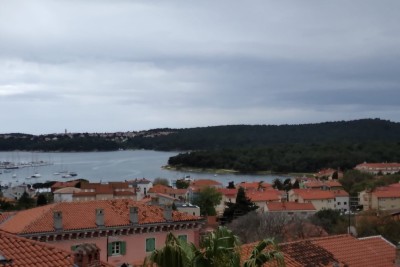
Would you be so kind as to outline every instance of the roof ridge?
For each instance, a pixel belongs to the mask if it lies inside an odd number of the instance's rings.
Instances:
[[[353,237],[352,235],[346,234],[340,234],[338,235],[334,235],[319,237],[310,238],[299,240],[287,242],[281,243],[278,245],[286,245],[296,243],[307,241],[318,241],[323,240],[332,239],[340,237]]]
[[[381,235],[373,235],[375,236],[370,236],[358,238],[360,240],[365,240],[370,239],[379,238],[386,242],[392,246],[396,248],[396,246],[392,243],[386,239]]]

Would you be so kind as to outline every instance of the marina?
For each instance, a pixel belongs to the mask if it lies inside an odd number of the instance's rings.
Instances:
[[[16,163],[27,163],[20,167],[13,169],[1,168],[0,181],[2,185],[14,185],[24,183],[42,183],[48,181],[66,181],[81,178],[94,182],[100,182],[121,181],[139,178],[146,178],[150,180],[157,178],[167,178],[171,183],[175,180],[185,177],[189,177],[192,179],[212,179],[217,180],[225,185],[230,181],[238,182],[245,181],[257,181],[261,180],[269,182],[278,177],[285,177],[281,175],[222,174],[217,175],[213,172],[192,172],[188,170],[183,171],[173,170],[168,170],[161,168],[167,164],[169,157],[174,156],[180,152],[164,152],[144,150],[129,150],[127,151],[99,152],[42,153],[22,152],[0,152],[0,162],[11,162],[11,158],[19,159]],[[19,167],[21,164],[14,164]]]

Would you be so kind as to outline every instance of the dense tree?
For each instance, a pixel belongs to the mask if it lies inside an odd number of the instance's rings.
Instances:
[[[316,225],[322,227],[327,233],[332,234],[343,234],[347,232],[348,222],[348,217],[346,216],[341,215],[340,211],[336,210],[328,209],[323,209],[315,213],[311,218],[311,222]]]
[[[20,209],[27,209],[31,208],[35,206],[35,203],[34,199],[29,196],[27,192],[24,192],[20,198],[18,199],[17,204],[17,208]]]
[[[235,186],[234,181],[230,181],[229,183],[228,181],[228,185],[227,188],[230,189],[235,189]]]
[[[245,261],[243,267],[260,267],[264,266],[265,263],[269,262],[276,261],[278,267],[279,266],[285,266],[284,258],[282,253],[279,251],[278,247],[274,241],[273,239],[264,239],[257,244],[252,251],[250,256],[248,260]]]
[[[376,235],[381,235],[385,238],[392,242],[393,244],[397,245],[400,239],[400,221],[395,220],[391,217],[389,213],[380,211],[372,210],[361,213],[358,217],[356,228],[358,236],[361,237]]]
[[[278,178],[277,178],[275,179],[274,179],[272,184],[273,188],[279,190],[283,190],[283,185],[282,181]]]
[[[193,204],[194,204],[200,207],[200,209],[201,215],[210,216],[215,216],[216,214],[215,206],[219,204],[222,199],[222,194],[216,189],[212,187],[205,187],[198,193],[196,195],[193,200]]]
[[[180,179],[176,180],[176,188],[179,189],[185,189],[189,187],[190,183],[191,182],[184,180],[186,179]]]
[[[230,202],[226,202],[225,205],[227,206],[224,211],[223,215],[225,223],[226,222],[230,222],[234,219],[236,218],[244,215],[251,211],[255,210],[259,207],[253,203],[246,195],[244,188],[240,187],[239,188],[237,194],[235,203]]]
[[[42,206],[47,204],[48,202],[48,201],[45,195],[43,194],[39,194],[37,198],[37,200],[36,205],[38,206]]]
[[[160,185],[169,186],[169,180],[165,178],[155,178],[153,182],[153,185]]]
[[[220,226],[214,231],[206,235],[201,243],[200,248],[196,253],[195,260],[195,266],[208,267],[240,267],[240,243],[238,237],[234,235],[232,231],[225,227]]]
[[[170,266],[179,267],[188,267],[193,266],[194,257],[197,250],[192,243],[190,244],[176,237],[172,233],[168,233],[166,237],[165,245],[163,248],[153,251],[149,258],[146,259],[146,263],[152,263],[157,265],[159,267],[172,267]],[[147,264],[144,266],[148,266]]]

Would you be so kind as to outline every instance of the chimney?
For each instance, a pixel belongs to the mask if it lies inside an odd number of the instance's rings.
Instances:
[[[54,211],[53,214],[53,221],[54,229],[57,230],[62,230],[62,212],[60,211]]]
[[[165,205],[163,208],[163,213],[165,220],[170,221],[172,221],[172,206],[170,205]]]
[[[95,244],[91,244],[86,243],[78,245],[74,251],[74,266],[81,267],[99,267],[101,266],[100,257],[100,250]]]
[[[137,224],[138,222],[138,207],[130,207],[129,210],[129,219],[131,224]]]
[[[395,265],[396,267],[400,267],[400,242],[399,242],[396,248],[396,252]]]
[[[104,226],[104,210],[102,209],[96,209],[96,225],[99,227]]]

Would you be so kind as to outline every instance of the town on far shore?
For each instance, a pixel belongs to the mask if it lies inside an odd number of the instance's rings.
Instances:
[[[193,244],[198,250],[196,255],[203,255],[205,241],[222,232],[233,234],[240,239],[238,264],[246,266],[284,266],[283,261],[288,266],[400,266],[400,204],[400,163],[370,163],[364,162],[345,172],[338,169],[323,169],[309,177],[304,176],[284,179],[276,179],[269,183],[261,180],[255,181],[230,182],[227,186],[213,179],[192,179],[188,176],[177,180],[171,185],[167,179],[135,178],[118,182],[94,183],[72,177],[67,180],[33,184],[22,184],[15,186],[2,186],[0,204],[0,262],[5,266],[45,266],[44,262],[52,262],[56,266],[165,266],[155,261],[154,254],[161,255],[164,247],[170,245],[171,240]],[[258,242],[271,237],[278,256],[270,259],[275,265],[264,262],[259,265],[247,265]],[[266,245],[260,253],[270,251],[271,247]],[[309,257],[316,251],[321,257]]]

